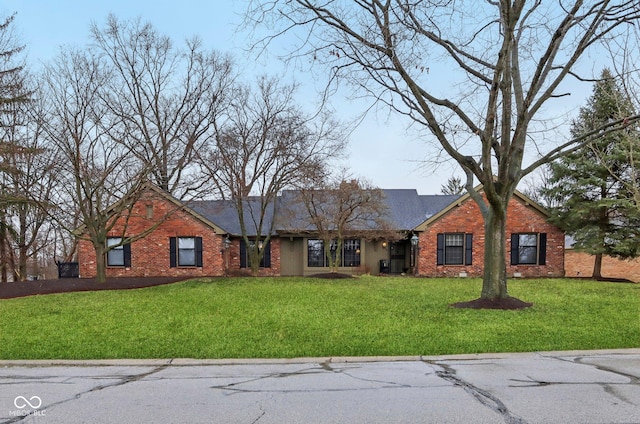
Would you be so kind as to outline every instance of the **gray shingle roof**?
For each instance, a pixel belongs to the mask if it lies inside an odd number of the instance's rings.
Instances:
[[[241,227],[236,208],[233,202],[229,200],[214,200],[212,201],[194,201],[187,204],[192,210],[220,227],[232,235],[241,235]],[[247,228],[248,235],[257,235],[257,225],[251,213],[252,209],[255,213],[256,220],[259,218],[260,204],[260,198],[249,198],[244,209],[244,221]],[[264,234],[270,227],[273,217],[273,207],[267,208],[261,233]]]
[[[411,230],[423,222],[427,219],[445,208],[461,196],[439,195],[418,195],[417,190],[413,189],[385,189],[384,192],[389,209],[390,219],[396,228],[400,230]]]
[[[398,230],[411,230],[435,214],[441,211],[461,196],[446,195],[419,195],[415,189],[383,189],[389,210],[389,219],[394,227]],[[233,235],[241,234],[240,225],[236,210],[232,202],[228,200],[215,200],[213,201],[195,201],[187,204],[192,210],[223,229]],[[259,198],[253,198],[248,200],[245,216],[245,221],[249,235],[256,235],[256,226],[248,210],[252,208],[259,212]],[[285,192],[277,200],[278,210],[284,211],[291,208],[293,196],[291,192]],[[274,232],[287,228],[291,228],[290,218],[285,217],[275,224]],[[269,227],[273,219],[273,208],[269,207],[263,226],[263,234]]]

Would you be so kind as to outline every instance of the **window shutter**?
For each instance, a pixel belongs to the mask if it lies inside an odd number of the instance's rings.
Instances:
[[[465,234],[465,259],[464,264],[467,265],[472,265],[473,234]]]
[[[203,241],[202,237],[195,237],[195,255],[196,255],[195,259],[196,263],[195,262],[196,267],[203,267]]]
[[[124,266],[127,267],[131,267],[131,245],[128,243],[123,245],[124,261]]]
[[[170,240],[170,267],[176,267],[177,265],[177,238],[175,237],[171,237]]]
[[[510,261],[511,265],[517,265],[519,262],[519,236],[516,232],[511,235],[511,259]]]
[[[240,268],[246,268],[247,266],[246,253],[246,245],[244,239],[240,240]]]
[[[264,268],[270,268],[271,266],[271,241],[269,241],[263,249],[264,249],[262,262]]]
[[[442,234],[437,234],[437,265],[443,265],[444,263],[444,234],[440,233]]]
[[[539,236],[539,254],[538,259],[539,265],[546,265],[546,254],[547,234],[545,233],[540,233]]]

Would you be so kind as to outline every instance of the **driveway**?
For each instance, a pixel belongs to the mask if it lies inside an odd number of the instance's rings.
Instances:
[[[286,360],[226,360],[206,361],[179,359],[175,360],[70,362],[0,361],[0,423],[248,423],[603,423],[640,423],[640,349],[610,351],[576,352],[551,352],[430,357],[386,358],[325,358]]]

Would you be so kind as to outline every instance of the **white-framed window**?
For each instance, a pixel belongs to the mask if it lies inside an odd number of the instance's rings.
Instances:
[[[473,241],[473,234],[469,233],[441,233],[437,235],[437,265],[472,265]]]
[[[178,266],[196,266],[196,258],[195,237],[178,237]]]
[[[170,267],[203,267],[203,246],[202,237],[189,237],[182,236],[178,237],[170,237]]]
[[[130,244],[122,244],[122,237],[107,237],[107,246],[109,249],[106,255],[106,260],[107,266],[112,267],[127,267],[131,266],[131,255]]]

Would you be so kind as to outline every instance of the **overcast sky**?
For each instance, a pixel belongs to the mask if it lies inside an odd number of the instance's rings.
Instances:
[[[199,1],[131,0],[92,1],[88,0],[1,0],[0,13],[4,16],[17,11],[14,28],[27,48],[28,60],[33,68],[55,56],[61,45],[83,46],[89,42],[89,27],[92,22],[103,24],[110,13],[123,20],[139,17],[151,23],[158,31],[171,37],[176,44],[182,43],[184,39],[197,35],[202,39],[206,47],[233,55],[246,74],[264,74],[266,69],[269,74],[276,74],[282,70],[274,60],[268,67],[262,62],[256,62],[247,52],[247,34],[237,30],[247,2],[238,0]],[[453,175],[462,175],[455,163],[442,164],[436,168],[422,166],[423,159],[438,155],[438,150],[406,131],[407,123],[406,118],[370,113],[360,126],[351,134],[349,144],[349,159],[343,164],[336,163],[336,167],[347,165],[354,176],[364,178],[380,188],[415,188],[421,194],[438,194],[443,184]],[[333,100],[337,109],[345,119],[352,119],[363,111],[365,105],[338,97]],[[305,79],[305,75],[293,72],[290,76],[306,91],[313,91],[313,82]],[[247,75],[247,82],[252,79]]]

